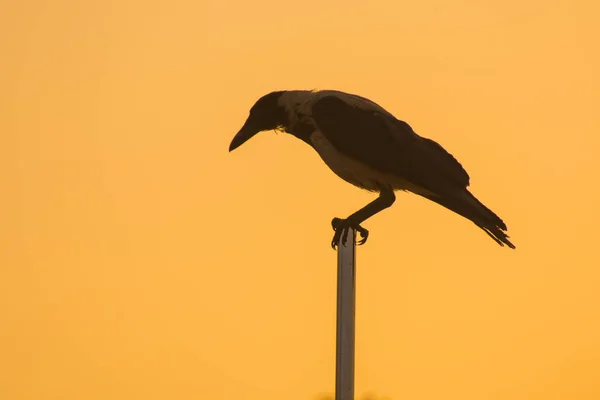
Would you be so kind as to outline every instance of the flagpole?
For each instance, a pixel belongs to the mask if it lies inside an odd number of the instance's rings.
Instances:
[[[355,264],[356,258],[355,254],[356,248],[355,239],[356,233],[353,229],[349,229],[346,238],[346,245],[341,245],[342,237],[338,243],[337,296],[336,337],[336,373],[335,400],[354,400],[355,344],[355,317],[356,269]]]

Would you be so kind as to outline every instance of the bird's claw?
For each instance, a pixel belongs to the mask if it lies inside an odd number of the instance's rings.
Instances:
[[[342,245],[345,246],[347,238],[347,233],[350,228],[352,228],[360,234],[361,238],[356,244],[360,245],[364,244],[367,240],[369,233],[366,229],[359,225],[359,224],[347,219],[333,218],[331,223],[333,228],[335,232],[332,242],[332,247],[335,251],[337,245],[339,244],[340,238],[342,238]]]

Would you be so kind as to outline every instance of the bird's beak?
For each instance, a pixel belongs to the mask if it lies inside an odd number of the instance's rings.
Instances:
[[[240,146],[248,140],[258,133],[258,131],[250,126],[247,122],[235,136],[231,142],[229,148],[230,152]]]

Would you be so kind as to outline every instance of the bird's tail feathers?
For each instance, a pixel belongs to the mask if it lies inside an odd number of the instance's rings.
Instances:
[[[424,196],[429,199],[445,207],[470,220],[479,227],[495,241],[501,246],[507,245],[509,248],[516,249],[505,232],[507,229],[506,224],[492,211],[488,208],[467,190],[463,190],[460,195],[454,196]]]

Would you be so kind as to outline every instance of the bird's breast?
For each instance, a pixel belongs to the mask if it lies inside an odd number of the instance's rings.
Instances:
[[[358,187],[371,191],[380,191],[380,185],[388,185],[389,183],[385,175],[377,171],[365,164],[338,151],[324,135],[318,129],[312,132],[309,138],[312,145],[322,159],[335,174],[346,181]]]

